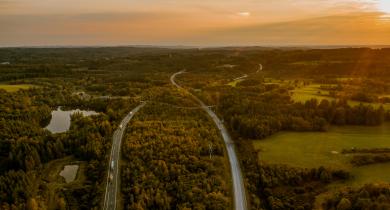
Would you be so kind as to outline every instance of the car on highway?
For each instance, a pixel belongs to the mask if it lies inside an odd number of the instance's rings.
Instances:
[[[123,127],[121,123],[119,126],[119,129],[122,129]]]
[[[114,170],[114,161],[111,161],[110,168],[112,170]]]

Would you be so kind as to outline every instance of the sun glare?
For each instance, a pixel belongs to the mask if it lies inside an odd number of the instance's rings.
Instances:
[[[251,13],[249,12],[238,12],[237,14],[242,17],[247,17],[251,16]]]
[[[378,18],[383,22],[390,22],[390,0],[377,0],[376,5],[377,6],[377,10],[384,13]]]
[[[377,7],[378,5],[378,8],[381,12],[390,13],[390,0],[378,0]]]

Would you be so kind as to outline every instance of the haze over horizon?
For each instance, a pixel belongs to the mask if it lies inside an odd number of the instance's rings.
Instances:
[[[189,0],[185,1],[173,0],[138,1],[128,0],[114,0],[110,1],[96,0],[42,0],[38,2],[31,0],[0,0],[0,46],[11,46],[92,45],[182,45],[201,46],[286,45],[385,45],[390,44],[390,0],[275,0],[271,2],[263,0],[244,0],[240,1],[226,0],[216,0],[212,2]]]

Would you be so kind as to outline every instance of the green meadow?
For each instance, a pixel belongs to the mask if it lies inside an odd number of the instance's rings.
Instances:
[[[3,89],[9,92],[15,92],[22,89],[29,89],[37,86],[26,84],[14,85],[0,84],[0,89]]]
[[[301,102],[303,103],[314,98],[320,101],[324,99],[331,101],[333,100],[337,100],[336,98],[329,96],[329,91],[321,90],[320,87],[322,85],[316,84],[306,86],[297,88],[295,90],[291,91],[292,95],[292,100],[297,102]],[[367,105],[371,105],[375,108],[380,108],[378,107],[383,106],[385,110],[390,110],[390,104],[372,103],[353,101],[349,100],[348,103],[351,106],[356,106],[360,104]]]
[[[335,100],[335,98],[329,96],[329,91],[325,91],[320,89],[320,86],[322,85],[309,85],[304,87],[296,88],[296,89],[292,91],[292,98],[294,101],[301,102],[305,102],[314,98],[320,101],[324,99],[331,100]]]
[[[245,79],[237,79],[239,80],[234,80],[228,83],[229,86],[236,87],[238,83],[244,80]]]
[[[365,183],[373,181],[385,181],[390,182],[390,164],[378,164],[360,167],[353,167],[349,162],[351,156],[340,153],[343,149],[360,148],[390,148],[390,124],[388,123],[378,127],[349,126],[341,127],[333,127],[327,132],[307,132],[303,133],[297,132],[282,132],[263,140],[254,141],[255,148],[261,150],[259,158],[262,161],[273,164],[285,164],[298,167],[311,168],[315,168],[322,166],[338,169],[344,169],[351,172],[354,177],[350,182],[352,185]]]

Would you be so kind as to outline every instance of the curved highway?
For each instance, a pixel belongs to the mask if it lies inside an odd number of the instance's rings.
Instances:
[[[103,210],[115,210],[117,205],[117,195],[119,188],[120,175],[119,166],[120,155],[121,147],[121,143],[124,132],[127,125],[137,111],[138,112],[146,103],[144,102],[138,106],[131,111],[122,121],[118,129],[114,132],[112,145],[109,164],[108,169],[107,177],[107,181],[105,195],[104,199]]]
[[[247,210],[247,203],[245,189],[244,185],[243,178],[240,166],[235,150],[234,145],[229,134],[227,130],[223,124],[214,112],[199,99],[199,98],[187,91],[175,82],[175,76],[185,73],[185,71],[181,71],[172,75],[170,79],[172,84],[178,88],[184,90],[190,94],[201,106],[203,110],[207,112],[210,117],[211,117],[218,128],[219,129],[224,140],[229,158],[232,176],[233,185],[234,201],[235,210]]]

